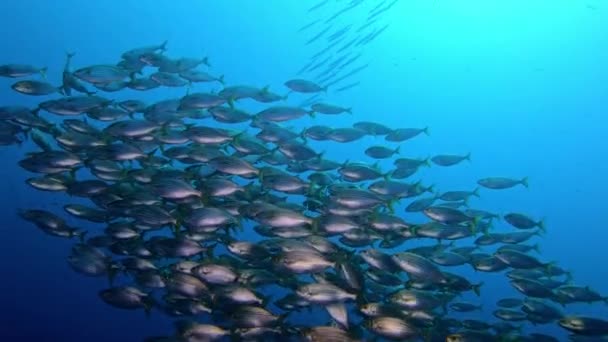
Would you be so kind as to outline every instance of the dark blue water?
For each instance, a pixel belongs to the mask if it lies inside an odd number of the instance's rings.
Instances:
[[[495,1],[401,0],[382,20],[391,25],[377,39],[362,49],[361,63],[369,63],[369,67],[353,78],[361,84],[345,92],[327,94],[327,100],[353,108],[353,116],[315,118],[325,125],[346,126],[354,121],[373,120],[391,127],[429,127],[430,134],[407,142],[400,148],[405,156],[424,157],[440,153],[471,154],[472,161],[450,168],[429,168],[416,175],[426,184],[434,184],[438,190],[473,189],[477,179],[488,176],[530,177],[530,189],[519,187],[506,191],[482,191],[481,198],[470,202],[496,212],[520,211],[546,220],[547,234],[539,239],[543,258],[572,271],[576,284],[587,285],[601,293],[608,294],[608,270],[606,266],[608,235],[605,229],[608,158],[606,103],[608,72],[608,5],[600,1]],[[315,1],[138,1],[25,0],[0,2],[2,41],[0,63],[24,63],[49,66],[48,81],[59,85],[66,51],[75,51],[74,67],[117,62],[122,51],[167,40],[171,56],[209,57],[215,74],[224,74],[228,84],[247,84],[285,92],[283,84],[324,45],[304,45],[315,30],[298,33],[297,29],[315,18],[306,11]],[[0,339],[8,341],[137,341],[146,336],[173,333],[172,321],[161,314],[118,310],[103,303],[96,293],[108,285],[103,279],[87,278],[72,271],[65,261],[72,242],[47,236],[17,217],[16,209],[35,207],[61,213],[63,204],[72,200],[66,195],[40,193],[23,183],[30,175],[15,164],[33,145],[27,141],[23,146],[1,148],[0,188],[2,209],[0,232]],[[496,321],[491,313],[496,299],[517,294],[501,274],[473,273],[469,266],[461,271],[474,282],[484,280],[481,300],[467,294],[465,299],[480,301],[485,310],[466,317]],[[373,137],[350,144],[312,143],[330,159],[366,160],[362,150],[374,142]],[[23,104],[33,107],[41,100],[10,91],[11,79],[0,79],[1,105]],[[605,305],[570,304],[565,312],[608,317]],[[159,89],[135,95],[148,102],[184,95],[184,90]],[[566,338],[563,330],[553,324],[526,329]],[[355,11],[337,19],[336,27],[347,25],[359,13]],[[133,96],[133,91],[111,95],[122,100]],[[309,118],[293,123],[296,128],[312,124]],[[320,321],[326,321],[325,313],[314,311]],[[83,221],[67,218],[71,224],[83,226]],[[294,105],[307,98],[294,95]],[[317,13],[332,13],[331,6]],[[337,9],[344,1],[330,4]]]

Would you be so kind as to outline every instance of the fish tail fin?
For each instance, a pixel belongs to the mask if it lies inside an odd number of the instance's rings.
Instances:
[[[370,303],[369,302],[365,294],[365,291],[359,291],[356,296],[356,298],[355,300],[358,305],[362,305],[368,303]]]
[[[417,235],[417,230],[418,232],[419,226],[417,225],[413,225],[409,227],[409,230],[412,235],[415,236]]]
[[[397,146],[393,151],[393,154],[400,154],[400,151],[401,145]]]
[[[430,135],[429,128],[428,126],[426,127],[421,131],[424,133],[426,133],[424,134],[428,136]]]
[[[43,79],[46,79],[47,77],[47,75],[48,67],[44,66],[46,67],[41,68],[39,71],[40,74]]]
[[[539,243],[537,243],[532,246],[532,250],[536,251],[537,253],[541,254],[541,252],[540,248]]]
[[[108,281],[111,287],[117,274],[121,271],[121,267],[120,265],[113,262],[110,262],[109,266],[108,267],[107,275]]]
[[[138,72],[136,71],[132,71],[134,72],[130,72],[128,78],[129,76],[129,81],[132,82],[137,79],[136,74],[138,74]]]
[[[543,265],[543,268],[545,272],[550,273],[552,269],[552,268],[556,267],[557,263],[557,261],[550,261],[552,262],[548,262]]]
[[[469,231],[470,229],[471,234],[475,235],[475,234],[479,233],[479,227],[478,223],[474,222],[475,218],[472,219],[474,220],[470,222]],[[489,226],[484,226],[481,230],[482,235],[484,236],[488,236],[489,234]]]
[[[537,223],[539,224],[537,224],[540,230],[544,233],[546,233],[546,229],[544,221],[544,219],[542,219]]]
[[[481,292],[481,288],[484,284],[484,282],[480,282],[480,283],[472,285],[472,289],[475,294],[479,297]]]
[[[316,115],[314,110],[311,110],[306,113],[310,116],[310,117],[314,119],[315,117],[316,119]]]
[[[156,148],[146,154],[148,158],[149,159],[153,157],[156,153],[158,150],[158,148]]]
[[[528,178],[527,176],[523,178],[522,179],[520,182],[524,187],[529,188]]]
[[[243,130],[237,133],[232,137],[234,139],[232,140],[237,140],[243,137],[248,132],[248,128],[244,128]]]
[[[347,113],[352,115],[353,113],[352,112],[352,108],[346,108],[346,110],[345,110]]]
[[[166,41],[163,41],[159,47],[159,51],[160,50],[163,52],[167,50],[167,47],[166,47],[168,43],[168,40],[164,40]]]
[[[478,187],[477,187],[473,190],[472,195],[478,198],[480,197],[479,192],[480,188]]]
[[[143,300],[145,314],[148,319],[151,317],[151,311],[155,304],[155,302],[152,296],[149,295],[145,297],[144,302]]]
[[[265,307],[270,303],[271,303],[273,299],[273,295],[271,294],[267,294],[269,295],[259,295],[262,300],[262,302],[261,304]]]
[[[209,67],[211,67],[211,65],[209,61],[209,59],[206,55],[204,58],[203,56],[202,63],[208,66]]]
[[[83,230],[78,230],[73,233],[73,236],[78,237],[80,243],[84,243],[84,239],[88,232],[89,231]]]
[[[465,156],[465,160],[469,161],[470,163],[471,159],[471,152],[467,153]]]
[[[566,274],[566,281],[567,283],[571,283],[572,282],[574,278],[571,271],[567,271]]]
[[[303,144],[307,144],[308,141],[306,137],[306,130],[307,132],[306,128],[304,128],[299,135],[299,136],[302,140],[305,143]]]
[[[223,85],[225,84],[224,75],[220,75],[217,79],[217,81],[221,83]]]
[[[387,208],[390,214],[394,214],[395,212],[395,203],[396,203],[399,201],[395,199],[392,199],[388,201],[386,205],[387,205]]]
[[[427,167],[430,167],[431,166],[431,162],[430,161],[431,157],[429,156],[428,156],[423,160],[422,165],[423,165]]]
[[[283,323],[288,317],[291,313],[291,311],[288,311],[284,313],[279,315],[277,321],[280,322],[280,326],[281,326],[285,325]]]
[[[204,253],[207,258],[212,259],[214,258],[214,252],[215,248],[217,245],[217,243],[216,243],[207,247]]]
[[[319,219],[317,218],[313,218],[311,222],[311,231],[315,236],[319,231]]]

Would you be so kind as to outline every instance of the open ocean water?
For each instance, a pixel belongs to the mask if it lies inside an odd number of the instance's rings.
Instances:
[[[223,87],[242,85],[288,97],[271,104],[248,99],[226,98],[220,106],[235,107],[253,114],[273,105],[309,108],[315,103],[328,103],[351,109],[352,113],[307,115],[277,124],[298,134],[307,127],[319,124],[332,129],[352,126],[354,122],[371,121],[392,128],[428,128],[428,132],[400,142],[389,142],[380,133],[344,143],[329,139],[306,139],[305,144],[325,159],[340,163],[360,161],[385,173],[394,170],[393,159],[470,154],[470,159],[447,167],[431,162],[406,179],[385,179],[432,187],[436,194],[479,188],[479,197],[471,197],[466,206],[499,214],[488,234],[518,231],[502,217],[508,213],[520,213],[544,222],[547,232],[524,243],[540,247],[528,253],[544,263],[553,262],[573,274],[570,283],[562,277],[548,277],[598,292],[602,298],[592,303],[578,301],[561,306],[557,298],[544,298],[567,314],[608,320],[608,282],[606,216],[608,160],[606,101],[608,90],[608,1],[395,0],[133,1],[25,0],[0,2],[2,45],[0,64],[18,63],[48,68],[45,79],[37,74],[17,79],[0,77],[0,106],[25,106],[33,110],[43,101],[63,98],[60,93],[29,97],[10,88],[18,80],[36,80],[60,87],[67,52],[74,52],[70,71],[94,65],[116,65],[125,51],[167,42],[166,51],[153,53],[174,58],[208,59],[209,64],[195,67],[225,80],[178,87],[159,86],[146,92],[129,89],[129,81],[156,72],[151,65],[124,79],[124,89],[107,93],[82,80],[86,87],[114,103],[134,98],[149,104],[195,93],[221,94]],[[64,218],[69,226],[88,231],[84,240],[103,234],[108,223],[94,223],[70,215],[63,208],[68,202],[95,206],[88,198],[38,190],[26,183],[27,178],[44,176],[24,169],[17,162],[42,149],[31,140],[31,129],[10,119],[12,127],[25,127],[17,141],[1,147],[0,304],[0,341],[140,341],[150,336],[176,336],[174,321],[186,319],[217,324],[239,339],[233,312],[239,305],[220,300],[209,300],[212,313],[173,317],[162,310],[164,289],[139,288],[157,300],[148,316],[143,309],[125,310],[104,303],[98,292],[113,286],[132,285],[135,272],[119,271],[111,286],[106,276],[90,277],[74,271],[66,261],[79,237],[68,239],[48,235],[18,215],[26,209],[42,209]],[[475,284],[482,282],[480,297],[467,290],[451,301],[427,310],[437,319],[419,330],[421,337],[449,318],[496,323],[497,299],[525,297],[510,284],[506,271],[481,272],[466,264],[462,266],[437,266],[440,270],[459,274]],[[386,300],[397,288],[366,287],[346,290],[358,298],[346,301],[351,337],[366,340],[387,338],[364,324],[358,308],[369,295]],[[288,340],[287,336],[314,326],[335,325],[321,303],[312,303],[311,308],[289,314],[284,320],[267,325],[281,334],[275,340]],[[542,333],[567,342],[569,334],[555,319],[545,324],[531,324],[524,314],[523,321],[511,322],[522,330],[501,335],[494,332],[486,340],[536,341],[531,333]],[[368,218],[380,213],[391,213],[417,226],[431,220],[422,213],[405,212],[409,197],[352,217],[364,234],[369,234]],[[261,130],[244,122],[231,125],[212,119],[188,119],[183,131],[199,125],[228,128],[252,137]],[[476,183],[484,177],[528,178],[529,188],[520,185],[504,190],[485,189]],[[263,304],[274,314],[286,313],[272,304],[294,290],[273,285],[255,288],[270,299]],[[240,217],[242,229],[228,230],[236,239],[263,243],[264,239],[252,229],[261,222]],[[393,255],[415,247],[438,244],[434,239],[417,237],[413,237],[383,252]],[[284,82],[300,78],[328,88],[312,94],[289,90]],[[400,147],[399,154],[378,161],[363,152],[370,146]],[[371,246],[352,248],[338,242],[339,234],[329,239],[352,253],[348,261],[364,271],[371,266],[353,257]],[[275,190],[270,193],[288,197],[285,201],[301,204],[305,196],[331,202],[337,195],[286,194]],[[63,131],[62,119],[82,119],[88,115],[60,116],[41,110],[38,114]],[[470,312],[456,313],[448,304],[468,301],[484,308]],[[241,186],[262,184],[263,179],[228,176]],[[381,178],[356,183],[335,177],[332,184],[349,184],[364,188]],[[78,180],[93,179],[86,163],[75,173]],[[180,258],[148,257],[160,268]],[[480,233],[476,236],[455,241],[455,247],[473,246]],[[232,254],[217,240],[213,258]],[[233,142],[211,147],[231,156]],[[117,263],[128,256],[113,254],[107,247],[99,247]],[[86,122],[100,129],[110,124],[88,117]],[[52,134],[43,134],[54,150],[61,150]],[[187,165],[178,161],[161,167],[183,170]],[[210,286],[201,298],[222,290],[220,285]],[[187,258],[199,262],[214,262],[209,255]],[[168,226],[151,235],[173,236]],[[308,170],[290,172],[307,182]],[[138,168],[138,162],[120,162],[121,168]],[[309,272],[298,277],[300,283],[313,282]],[[165,198],[159,205],[173,207],[178,201]],[[317,220],[306,229],[324,232]],[[498,244],[479,249],[491,256]],[[144,120],[141,113],[119,120]],[[311,210],[302,213],[307,217],[324,216]],[[105,142],[119,142],[117,136],[104,136]],[[141,242],[151,237],[147,233],[133,238]],[[290,272],[268,269],[280,277]],[[253,199],[248,197],[240,202],[246,208]],[[257,169],[270,165],[251,162]],[[436,296],[450,291],[433,289]],[[404,286],[409,275],[400,273]],[[275,256],[267,264],[280,263]],[[165,282],[176,274],[167,272]],[[160,157],[165,147],[154,152]],[[339,175],[334,169],[324,173]],[[452,334],[465,328],[452,328]]]

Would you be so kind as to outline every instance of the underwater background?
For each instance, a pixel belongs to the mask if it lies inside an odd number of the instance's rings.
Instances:
[[[361,48],[358,64],[369,66],[349,79],[359,85],[337,93],[330,88],[323,98],[352,108],[353,114],[312,119],[329,126],[344,126],[355,120],[377,121],[389,127],[429,127],[429,134],[401,144],[401,155],[424,157],[440,153],[471,154],[471,161],[446,169],[427,167],[414,177],[442,189],[474,189],[478,179],[490,175],[529,177],[530,188],[519,187],[503,192],[483,191],[479,200],[484,209],[500,213],[516,210],[544,219],[548,232],[538,239],[542,257],[572,272],[575,280],[603,294],[608,294],[607,235],[606,231],[608,155],[606,105],[608,90],[608,4],[601,1],[547,1],[399,0],[375,26],[390,25],[374,40]],[[171,56],[208,56],[214,73],[224,75],[227,84],[246,84],[278,90],[306,64],[312,55],[325,47],[323,42],[305,44],[319,29],[297,30],[322,14],[326,16],[344,7],[347,0],[329,2],[325,7],[308,14],[308,9],[320,1],[275,0],[179,1],[134,1],[25,0],[0,2],[0,20],[3,36],[0,63],[23,63],[48,66],[48,81],[59,84],[66,51],[76,51],[75,64],[81,66],[116,61],[122,52],[135,47],[167,40]],[[24,179],[33,176],[16,165],[25,152],[34,148],[28,140],[21,146],[2,146],[0,233],[0,339],[8,341],[138,341],[147,336],[172,334],[173,320],[159,312],[143,313],[116,309],[100,301],[97,293],[108,285],[104,279],[84,277],[71,269],[65,261],[73,242],[45,235],[18,217],[18,209],[33,207],[60,212],[69,195],[40,192],[28,186]],[[495,321],[491,313],[497,299],[517,294],[501,274],[474,272],[470,267],[458,272],[476,281],[484,281],[481,297],[477,300],[485,310],[462,314],[475,319]],[[375,141],[371,136],[362,141],[345,144],[315,142],[314,146],[329,159],[364,159],[361,151]],[[10,91],[11,79],[0,79],[0,105],[19,104],[35,107],[38,100]],[[608,310],[604,303],[568,305],[564,312],[607,318]],[[184,89],[159,88],[137,95],[138,100],[153,101],[186,95]],[[362,23],[359,15],[380,1],[371,1],[334,20],[335,28]],[[525,331],[546,333],[566,341],[567,333],[555,324],[536,326]],[[327,321],[326,313],[314,311],[319,322]],[[82,227],[84,221],[68,218],[68,222]],[[294,105],[307,97],[294,94]]]

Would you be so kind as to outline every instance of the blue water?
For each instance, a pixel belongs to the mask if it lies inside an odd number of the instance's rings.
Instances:
[[[448,168],[431,167],[416,175],[426,184],[435,184],[439,190],[473,189],[477,179],[489,176],[530,177],[530,189],[519,187],[506,191],[484,191],[472,204],[501,213],[516,211],[546,219],[547,233],[540,239],[542,258],[573,271],[575,282],[608,295],[608,270],[606,266],[608,235],[605,229],[608,159],[606,100],[608,89],[608,3],[597,1],[546,1],[400,0],[381,21],[391,26],[362,50],[361,61],[370,66],[354,77],[361,85],[344,92],[328,92],[327,100],[353,108],[353,116],[325,116],[314,119],[327,125],[346,126],[354,121],[373,120],[391,127],[429,127],[430,135],[418,137],[403,144],[401,154],[420,158],[439,153],[471,154],[471,162]],[[66,51],[76,51],[73,67],[116,62],[123,51],[168,40],[170,56],[209,57],[215,74],[224,74],[227,84],[247,84],[285,93],[284,84],[324,45],[304,44],[318,29],[297,33],[297,29],[316,17],[306,10],[318,1],[273,0],[257,1],[136,1],[24,0],[0,2],[2,41],[0,63],[47,64],[50,83],[59,84]],[[17,217],[16,209],[34,207],[63,213],[62,205],[71,199],[66,195],[40,193],[23,183],[30,175],[15,164],[33,145],[27,141],[24,145],[0,148],[0,200],[2,205],[0,235],[0,341],[138,341],[147,336],[173,333],[172,320],[157,312],[151,315],[112,308],[99,300],[97,292],[108,285],[103,279],[87,278],[71,270],[65,260],[73,242],[47,236]],[[485,280],[481,298],[485,311],[467,317],[496,321],[491,314],[495,299],[516,294],[502,275],[472,272],[469,267],[464,273],[472,280]],[[347,144],[332,143],[312,144],[332,159],[367,160],[362,150],[374,142],[374,138]],[[0,79],[0,105],[22,104],[33,107],[41,100],[10,91],[11,79]],[[160,88],[146,93],[122,92],[109,96],[124,99],[134,96],[149,102],[185,95],[183,89]],[[569,304],[565,312],[608,318],[608,311],[604,305]],[[565,332],[553,324],[528,330],[549,333],[566,340]],[[335,27],[348,25],[357,11],[336,19]],[[318,11],[327,15],[345,4],[345,0]],[[311,119],[304,119],[293,126],[311,125]],[[82,226],[83,222],[68,218],[68,222]]]

